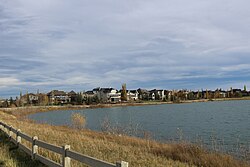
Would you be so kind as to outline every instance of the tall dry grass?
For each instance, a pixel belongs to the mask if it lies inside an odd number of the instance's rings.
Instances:
[[[144,167],[159,167],[174,166],[183,167],[192,166],[215,167],[249,167],[248,163],[243,161],[237,160],[232,157],[231,156],[207,151],[196,145],[192,145],[187,143],[173,144],[166,144],[147,139],[140,139],[133,137],[115,135],[109,133],[95,132],[84,129],[82,130],[59,126],[53,126],[45,124],[38,124],[24,120],[18,120],[15,116],[0,112],[0,119],[16,128],[20,129],[31,136],[38,136],[40,139],[49,143],[61,146],[67,144],[71,145],[72,149],[81,153],[101,159],[106,161],[115,163],[117,161],[123,160],[129,162],[129,166]],[[60,162],[60,156],[40,148],[39,153]],[[73,161],[73,166],[83,166],[85,165]]]
[[[46,166],[40,163],[41,162],[31,160],[31,158],[23,152],[17,148],[14,144],[9,141],[8,137],[3,134],[5,133],[0,132],[0,167],[44,167]]]

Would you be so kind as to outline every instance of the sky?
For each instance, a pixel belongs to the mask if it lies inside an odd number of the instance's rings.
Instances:
[[[43,0],[39,1],[29,0],[0,0],[0,97],[18,96],[20,92],[36,92],[39,88],[39,92],[47,92],[53,89],[69,91],[73,90],[77,91],[90,90],[96,87],[112,87],[120,89],[122,84],[126,83],[128,89],[145,88],[150,89],[154,88],[173,89],[214,89],[218,88],[229,89],[230,87],[241,88],[245,85],[250,86],[250,0],[244,0],[155,0],[128,0],[124,1],[110,0]]]

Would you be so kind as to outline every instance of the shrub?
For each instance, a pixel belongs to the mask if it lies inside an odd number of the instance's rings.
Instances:
[[[80,114],[81,113],[74,113],[71,115],[71,119],[73,128],[80,129],[86,128],[85,127],[86,123],[86,118],[85,116]]]

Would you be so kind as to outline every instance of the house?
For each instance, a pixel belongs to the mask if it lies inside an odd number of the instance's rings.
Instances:
[[[139,94],[137,90],[127,90],[127,96],[128,100],[135,101],[137,101],[139,98]]]
[[[177,90],[171,90],[173,91],[169,91],[168,97],[170,100],[171,101],[175,101],[177,98]]]
[[[111,88],[99,88],[101,87],[93,89],[93,93],[97,95],[97,99],[98,98],[100,102],[106,103],[111,102],[117,102],[121,101],[121,93],[116,90],[117,89]]]
[[[201,92],[201,97],[202,99],[206,99],[208,91],[207,90],[203,90],[203,88]]]
[[[140,100],[149,100],[149,98],[150,92],[148,90],[139,88],[138,90],[137,88],[138,95],[140,96],[138,96]]]
[[[92,91],[87,91],[85,92],[80,92],[80,94],[83,100],[85,101],[89,98],[93,98],[96,94]]]
[[[150,90],[149,99],[152,100],[156,100],[156,96],[155,98],[156,95],[155,92],[151,92]]]
[[[202,97],[202,91],[198,90],[199,91],[195,91],[193,92],[194,98],[195,99],[201,99]]]
[[[36,94],[32,93],[28,93],[20,97],[20,100],[21,106],[31,104],[31,105],[35,105],[38,104],[39,100],[39,96]]]
[[[116,90],[114,91],[109,94],[110,98],[110,102],[114,103],[121,102],[121,92],[119,92]]]
[[[236,97],[242,97],[242,90],[240,89],[231,89],[231,91],[233,95],[231,96]]]
[[[91,104],[95,104],[99,103],[99,99],[98,101],[96,90],[95,92],[93,91],[86,91],[86,92],[84,91],[82,92],[80,92],[81,97],[82,101],[82,103],[85,102],[85,104],[89,104],[87,105]]]
[[[188,98],[189,91],[185,90],[180,90],[176,92],[177,98],[179,100],[187,100]]]
[[[49,103],[52,104],[68,104],[66,103],[70,102],[70,98],[67,94],[66,92],[57,90],[52,90],[52,91],[47,94],[47,95],[49,99]]]
[[[226,98],[227,96],[227,92],[223,90],[220,90],[220,98]]]
[[[165,97],[164,90],[160,90],[155,89],[148,91],[150,92],[149,97],[149,99],[154,100],[163,100]]]
[[[38,103],[38,96],[32,93],[29,93],[28,96],[29,101],[33,104]]]
[[[165,99],[164,100],[168,101],[172,101],[172,91],[168,90],[164,90]]]
[[[102,88],[98,87],[93,89],[93,93],[96,94],[100,91],[100,89]]]
[[[0,107],[8,107],[8,100],[2,99],[0,99]]]
[[[67,94],[69,98],[69,102],[74,103],[78,102],[77,101],[77,93],[72,90],[73,91],[71,91],[68,93]]]
[[[211,99],[215,97],[215,91],[209,90],[205,90],[207,91],[203,91],[202,94],[204,99]],[[226,94],[226,96],[227,96],[227,95]]]
[[[189,91],[189,93],[187,95],[187,99],[190,100],[194,100],[195,98],[195,93],[193,91]]]
[[[38,98],[38,105],[42,105],[43,106],[48,105],[49,101],[48,97],[46,93],[39,93],[37,94]]]
[[[244,90],[241,92],[243,97],[248,96],[250,95],[250,92],[249,92],[245,90]]]

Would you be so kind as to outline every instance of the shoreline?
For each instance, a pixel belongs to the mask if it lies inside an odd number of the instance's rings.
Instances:
[[[87,109],[106,108],[118,107],[137,106],[155,105],[174,104],[186,104],[191,103],[210,102],[230,101],[241,100],[250,100],[250,97],[243,97],[241,98],[226,98],[210,99],[206,99],[188,100],[184,100],[176,102],[170,101],[149,101],[133,102],[113,103],[102,104],[82,105],[75,105],[55,106],[27,106],[23,107],[7,108],[0,108],[0,110],[4,111],[4,112],[12,114],[19,117],[25,117],[28,115],[40,112],[46,112],[60,110],[76,110]]]

